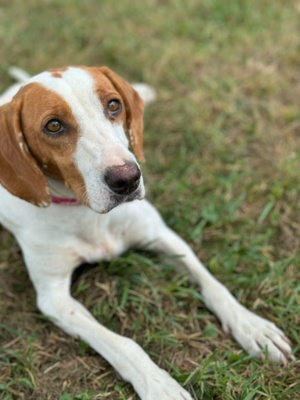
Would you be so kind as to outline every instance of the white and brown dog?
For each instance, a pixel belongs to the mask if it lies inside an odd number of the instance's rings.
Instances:
[[[40,310],[53,318],[53,322],[69,334],[84,340],[110,363],[126,381],[130,382],[142,400],[191,400],[191,395],[176,382],[168,373],[158,367],[134,340],[112,332],[103,326],[78,302],[70,294],[71,273],[81,263],[112,259],[133,246],[142,247],[151,244],[151,251],[180,256],[179,261],[199,284],[206,305],[219,319],[225,332],[231,333],[240,345],[249,353],[263,357],[261,350],[267,347],[270,360],[285,364],[292,356],[288,338],[274,324],[250,312],[237,302],[224,286],[217,281],[204,267],[187,244],[165,225],[155,208],[144,199],[145,192],[142,175],[134,155],[128,148],[129,143],[125,133],[127,128],[133,151],[139,160],[144,161],[142,142],[143,132],[143,102],[134,88],[108,68],[67,67],[44,72],[26,81],[21,87],[15,86],[1,98],[0,119],[0,221],[16,238],[21,248],[32,281],[37,293],[37,303]]]

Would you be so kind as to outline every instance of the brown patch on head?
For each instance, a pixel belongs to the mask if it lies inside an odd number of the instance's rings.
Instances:
[[[52,72],[51,76],[55,78],[62,78],[62,73],[60,72]]]
[[[105,99],[109,99],[109,96],[113,94],[113,92],[117,92],[125,106],[126,120],[123,122],[126,122],[129,134],[130,141],[134,152],[140,161],[145,161],[143,150],[143,115],[144,103],[138,94],[131,85],[107,67],[92,67],[88,68],[84,68],[91,74],[94,79],[96,87],[96,91],[100,94],[100,98],[104,100],[106,108],[107,103]],[[125,117],[120,114],[120,118]]]
[[[70,67],[60,67],[62,68],[57,68],[49,69],[48,72],[50,72],[52,77],[57,78],[62,78],[62,73],[66,71]]]
[[[13,99],[11,103],[0,108],[0,115],[4,121],[0,126],[0,181],[12,194],[38,205],[42,202],[50,204],[50,195],[46,180],[41,170],[47,175],[56,179],[64,179],[66,186],[71,187],[81,202],[86,203],[86,197],[84,181],[80,173],[74,164],[73,158],[78,138],[78,125],[70,107],[58,94],[45,88],[38,83],[30,83],[22,88]],[[64,131],[60,134],[50,134],[45,132],[45,125],[52,119],[60,120],[64,127]],[[1,128],[4,127],[3,133]]]

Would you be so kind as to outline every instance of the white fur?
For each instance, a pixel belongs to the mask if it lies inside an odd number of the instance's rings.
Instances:
[[[111,332],[100,324],[85,308],[70,295],[70,280],[74,268],[84,261],[91,262],[102,260],[110,260],[133,246],[146,247],[153,251],[170,255],[182,255],[178,260],[199,284],[203,298],[208,308],[218,316],[225,331],[230,332],[241,345],[245,349],[251,354],[256,354],[267,345],[270,360],[286,363],[291,350],[283,333],[274,324],[253,314],[238,303],[223,285],[218,282],[204,267],[187,244],[165,225],[158,213],[150,203],[145,200],[125,203],[102,215],[85,206],[67,207],[53,203],[47,208],[38,208],[12,195],[0,185],[0,220],[5,227],[13,233],[20,244],[29,273],[36,290],[38,307],[44,313],[53,318],[53,322],[69,334],[85,341],[107,360],[125,380],[131,382],[139,396],[143,400],[191,400],[192,396],[178,384],[170,375],[158,367],[142,349],[139,345],[130,339]],[[105,118],[100,102],[95,99],[92,80],[85,71],[70,69],[63,74],[63,79],[55,79],[56,85],[48,72],[31,79],[59,93],[71,107],[79,125],[82,136],[78,143],[75,158],[87,186],[90,201],[94,210],[101,212],[108,207],[107,193],[99,177],[99,172],[107,166],[111,165],[123,158],[135,160],[134,156],[127,150],[128,143],[122,128],[118,126],[113,127]],[[60,182],[48,178],[51,194],[70,197],[75,195]],[[85,86],[78,89],[72,83],[72,78],[77,82],[79,78],[85,82]],[[139,197],[144,195],[141,187]]]

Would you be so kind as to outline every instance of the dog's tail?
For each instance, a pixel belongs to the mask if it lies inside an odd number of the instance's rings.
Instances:
[[[0,96],[0,106],[1,106],[9,102],[10,102],[13,97],[18,91],[24,82],[26,82],[30,77],[30,75],[25,71],[17,67],[13,66],[11,66],[8,70],[8,74],[17,82],[13,84],[3,92]]]
[[[147,84],[143,83],[133,83],[132,86],[138,93],[146,105],[147,104],[153,102],[156,100],[157,96],[155,89],[151,86]]]
[[[11,77],[12,78],[17,82],[19,83],[23,83],[27,81],[31,76],[25,71],[20,68],[15,66],[12,66],[8,68],[8,72]]]

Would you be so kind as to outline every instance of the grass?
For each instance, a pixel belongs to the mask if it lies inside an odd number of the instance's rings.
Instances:
[[[156,205],[169,225],[184,237],[207,266],[234,294],[247,307],[278,324],[292,340],[296,358],[300,356],[300,288],[299,284],[300,270],[299,252],[300,244],[299,166],[300,140],[299,84],[300,61],[298,25],[300,10],[298,3],[291,0],[255,1],[189,0],[101,1],[48,0],[44,1],[1,0],[0,5],[0,91],[12,83],[6,71],[9,66],[16,65],[34,74],[48,68],[72,64],[107,65],[129,80],[149,82],[158,90],[158,100],[145,111],[145,148],[147,163],[142,166],[146,181],[149,199]],[[204,307],[196,286],[188,283],[186,275],[177,275],[169,261],[132,251],[120,258],[97,268],[83,267],[74,280],[73,293],[103,323],[111,329],[134,338],[160,366],[164,367],[198,399],[271,400],[294,400],[300,397],[300,363],[296,361],[284,367],[251,359],[222,331],[218,322]],[[123,382],[106,362],[84,343],[68,337],[37,312],[34,292],[26,272],[18,246],[10,234],[2,230],[0,234],[0,399],[52,400],[137,399],[130,385]]]

